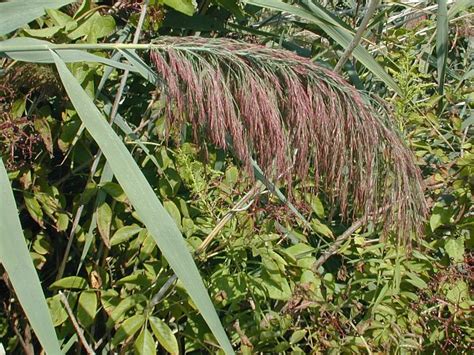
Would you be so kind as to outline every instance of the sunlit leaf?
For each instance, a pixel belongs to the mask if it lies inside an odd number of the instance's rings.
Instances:
[[[177,341],[175,336],[172,331],[166,323],[160,319],[156,317],[150,317],[149,320],[152,329],[155,336],[159,342],[163,347],[167,351],[172,354],[179,354],[179,350]]]
[[[65,5],[75,2],[75,0],[43,0],[39,1],[23,0],[11,0],[9,1],[0,3],[0,36],[7,34],[43,15],[44,15],[46,9],[52,9],[59,8]]]

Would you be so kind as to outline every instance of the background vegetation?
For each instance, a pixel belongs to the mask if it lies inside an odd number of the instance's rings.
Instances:
[[[235,352],[245,353],[340,353],[473,352],[474,332],[472,318],[473,256],[472,251],[474,219],[472,204],[474,150],[471,134],[474,121],[472,84],[473,14],[468,1],[411,2],[297,1],[261,0],[235,1],[222,0],[106,1],[66,1],[34,10],[34,2],[15,1],[0,4],[0,14],[13,5],[23,22],[11,28],[2,20],[0,39],[13,41],[0,42],[0,152],[9,177],[1,180],[0,260],[5,267],[0,284],[0,341],[7,353],[38,353],[42,347],[59,352],[46,325],[53,323],[62,352],[215,353],[226,344],[214,308]],[[156,69],[147,44],[160,42],[162,38],[192,36],[200,49],[212,38],[221,38],[224,44],[235,40],[281,50],[282,55],[290,58],[289,50],[328,69],[337,69],[354,88],[372,98],[374,112],[384,105],[420,168],[429,211],[419,232],[385,233],[400,226],[389,220],[365,219],[356,213],[344,217],[329,190],[314,184],[314,167],[309,169],[309,180],[290,172],[291,180],[262,175],[254,161],[243,162],[239,149],[219,149],[215,138],[196,133],[193,125],[177,119],[170,125],[170,115],[185,115],[190,106],[173,104],[165,86],[172,76]],[[23,237],[41,283],[51,318],[33,318],[28,310],[41,308],[42,293],[36,294],[21,255]],[[361,23],[364,28],[362,40],[345,62],[345,50]],[[123,150],[104,125],[91,128],[104,114],[127,148]],[[65,46],[33,52],[34,39]],[[126,169],[132,156],[146,179],[141,185],[133,169]],[[85,50],[65,53],[71,44],[83,44],[95,58],[85,57]],[[13,233],[16,205],[24,236]],[[266,131],[262,141],[273,145],[275,136]],[[162,51],[173,50],[174,40],[167,38]],[[213,305],[202,294],[199,273]],[[158,197],[167,213],[151,197],[149,191]],[[8,178],[15,195],[10,204]],[[356,147],[372,152],[373,145]],[[350,148],[333,145],[331,151]],[[170,233],[177,239],[159,238]]]

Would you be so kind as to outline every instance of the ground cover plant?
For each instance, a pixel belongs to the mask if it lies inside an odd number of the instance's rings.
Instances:
[[[0,2],[0,265],[0,343],[7,353],[219,353],[471,353],[473,349],[472,295],[473,277],[472,241],[473,219],[472,73],[473,23],[472,7],[468,1],[410,2],[336,2],[261,0],[66,1],[15,1]]]

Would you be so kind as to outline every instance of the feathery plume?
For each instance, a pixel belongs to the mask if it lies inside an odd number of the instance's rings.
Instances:
[[[189,122],[196,137],[203,135],[218,147],[226,149],[230,143],[236,155],[251,172],[249,158],[254,157],[265,173],[272,177],[281,176],[291,182],[294,175],[305,181],[314,175],[316,186],[323,188],[332,203],[338,203],[343,218],[357,214],[373,219],[383,218],[385,232],[396,231],[403,241],[410,241],[409,232],[420,232],[426,211],[421,175],[410,151],[404,144],[401,136],[383,108],[375,109],[368,98],[356,90],[337,74],[293,53],[227,39],[212,39],[193,37],[162,37],[154,43],[150,57],[165,85],[164,91],[168,97],[167,114],[171,126]]]

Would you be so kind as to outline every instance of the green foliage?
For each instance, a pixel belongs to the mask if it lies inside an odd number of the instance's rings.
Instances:
[[[352,84],[387,99],[393,107],[393,116],[423,172],[430,211],[423,236],[409,249],[399,246],[394,236],[382,237],[383,226],[371,221],[354,232],[315,273],[312,267],[354,220],[344,220],[322,191],[316,191],[311,183],[293,180],[291,206],[285,204],[288,187],[274,180],[280,194],[273,193],[272,184],[257,184],[233,155],[208,144],[196,145],[191,126],[167,127],[165,116],[166,98],[152,85],[161,79],[149,69],[147,56],[129,49],[120,50],[123,60],[106,52],[64,49],[53,52],[4,53],[0,75],[0,152],[9,176],[1,168],[0,253],[2,268],[0,322],[0,342],[9,354],[29,350],[57,353],[58,342],[64,352],[80,352],[83,345],[72,322],[69,308],[87,343],[97,352],[173,353],[217,353],[220,345],[205,320],[202,303],[189,285],[201,280],[189,255],[193,257],[214,306],[206,310],[217,313],[235,351],[246,353],[408,353],[469,352],[474,339],[472,281],[474,150],[472,138],[473,78],[469,70],[472,42],[467,4],[460,1],[437,10],[448,19],[437,20],[435,10],[414,23],[403,4],[386,4],[373,20],[355,58],[344,67]],[[325,36],[333,30],[349,34],[363,15],[350,2],[324,8],[309,1],[151,1],[141,36],[147,43],[160,34],[225,36],[290,48],[333,68],[342,52],[337,36]],[[138,23],[139,8],[128,1],[120,9],[89,1],[55,10],[15,1],[30,10],[12,18],[10,27],[1,23],[1,36],[23,26],[14,37],[0,43],[0,52],[5,46],[36,45],[39,38],[57,44],[75,43],[93,47],[97,42],[112,43]],[[124,69],[131,69],[113,128],[106,124]],[[182,254],[170,255],[159,241],[170,234],[159,230],[167,222],[181,239],[172,239],[169,250],[178,245]],[[151,198],[164,207],[155,210],[138,207]],[[311,15],[286,17],[276,10],[285,8]],[[104,136],[114,138],[104,143],[94,125],[102,126]],[[38,65],[18,63],[11,59],[34,60]],[[131,190],[147,189],[137,200]],[[95,160],[100,145],[106,157]],[[51,64],[56,60],[61,76]],[[138,168],[125,170],[127,162]],[[70,83],[63,90],[61,78]]]

